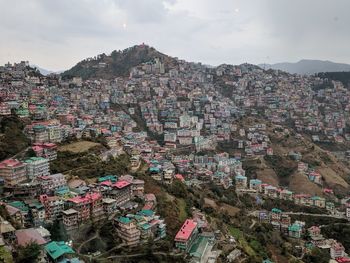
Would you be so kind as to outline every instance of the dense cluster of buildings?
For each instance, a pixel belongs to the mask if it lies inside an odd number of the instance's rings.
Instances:
[[[305,249],[310,250],[315,247],[328,250],[332,259],[337,260],[337,262],[346,262],[350,259],[347,254],[343,245],[339,242],[333,239],[328,239],[323,237],[321,233],[321,227],[315,225],[308,228],[305,227],[305,222],[300,221],[296,221],[293,223],[291,223],[291,217],[287,214],[283,213],[283,211],[277,208],[274,208],[270,211],[262,210],[257,213],[257,215],[259,222],[264,223],[271,224],[274,229],[279,231],[283,234],[291,238],[300,239],[306,239],[306,244]]]
[[[213,68],[197,63],[190,63],[174,58],[170,64],[157,58],[132,68],[129,77],[83,80],[77,76],[71,79],[55,75],[43,76],[25,62],[0,66],[0,118],[15,114],[27,122],[23,132],[31,141],[32,157],[7,159],[0,162],[0,184],[7,195],[3,205],[17,224],[25,229],[39,228],[45,223],[60,220],[68,231],[74,231],[87,222],[112,217],[118,235],[125,244],[134,246],[151,239],[160,239],[166,237],[166,226],[163,219],[156,215],[156,198],[152,193],[144,194],[144,181],[128,176],[105,175],[93,183],[68,184],[64,174],[50,174],[50,161],[57,159],[57,145],[70,139],[93,138],[103,136],[108,147],[99,157],[103,160],[117,156],[124,152],[130,155],[131,169],[135,171],[146,162],[148,174],[155,180],[164,184],[171,184],[178,179],[190,187],[211,183],[227,189],[234,185],[238,194],[246,193],[276,199],[290,200],[297,204],[319,207],[334,212],[335,205],[323,197],[300,194],[264,183],[257,179],[248,179],[242,166],[241,158],[252,158],[274,154],[265,123],[256,123],[246,127],[238,126],[238,120],[248,116],[260,116],[277,125],[292,124],[298,133],[310,133],[314,141],[325,142],[342,142],[350,140],[346,127],[346,117],[350,109],[350,91],[338,82],[328,82],[314,76],[299,76],[271,70],[267,71],[249,64],[237,66],[223,65]],[[200,261],[209,255],[213,244],[212,235],[206,232],[199,217],[185,221],[175,238],[175,247]],[[290,223],[290,219],[276,210],[266,214],[266,219],[275,227],[292,237],[299,238],[304,229],[301,222]],[[46,243],[45,251],[55,261],[70,250],[64,243]],[[322,185],[322,178],[319,173],[300,161],[297,169],[316,184]],[[231,146],[234,154],[218,153],[217,148],[224,143]],[[134,198],[141,198],[145,204],[142,210],[138,209]],[[290,153],[294,157],[298,159],[298,153]],[[346,213],[350,219],[350,205]],[[145,45],[133,48],[149,48]],[[104,69],[104,63],[97,66]],[[334,254],[338,250],[334,244]]]
[[[324,208],[334,214],[336,208],[334,201],[327,201],[325,197],[307,194],[296,194],[286,188],[281,188],[273,186],[269,184],[264,183],[258,179],[250,179],[248,185],[248,177],[239,174],[235,176],[235,182],[236,192],[239,194],[247,194],[256,196],[260,195],[266,198],[275,199],[287,200],[292,201],[297,205],[312,206],[320,208]],[[333,192],[329,189],[324,189],[331,193]]]

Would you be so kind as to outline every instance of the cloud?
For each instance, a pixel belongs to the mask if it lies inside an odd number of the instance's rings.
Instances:
[[[252,63],[288,61],[294,61],[304,58],[327,59],[342,62],[350,62],[350,51],[347,46],[350,41],[350,35],[348,29],[350,18],[347,13],[350,8],[350,1],[346,0],[221,0],[214,1],[204,0],[65,0],[55,1],[33,0],[0,0],[0,31],[2,35],[0,45],[0,63],[25,59],[41,66],[56,70],[69,68],[82,59],[104,52],[108,53],[115,49],[121,49],[143,42],[153,46],[163,52],[189,60],[210,64],[251,62]]]

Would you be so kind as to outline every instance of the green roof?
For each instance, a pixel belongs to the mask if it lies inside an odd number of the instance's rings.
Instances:
[[[47,160],[45,158],[41,157],[32,157],[30,158],[25,160],[24,162],[27,163],[31,163],[36,161]]]
[[[153,216],[154,213],[153,210],[142,210],[138,212],[139,215],[146,216]]]
[[[298,224],[294,224],[290,226],[289,225],[288,230],[290,231],[297,232],[295,231],[300,231],[301,230],[301,226]]]
[[[47,128],[43,125],[39,124],[37,125],[36,125],[32,128],[35,129],[43,129]]]
[[[310,198],[313,200],[321,200],[321,197],[317,196],[314,196]]]
[[[98,178],[98,182],[102,182],[107,181],[116,182],[117,180],[117,176],[113,175],[108,175]]]
[[[144,230],[148,230],[151,226],[149,223],[146,223],[138,225]]]
[[[282,210],[281,210],[277,208],[273,208],[272,211],[274,213],[282,213]]]
[[[73,249],[62,241],[56,242],[57,241],[53,241],[45,245],[45,250],[53,260],[55,260],[63,255],[67,254],[71,254],[75,253]]]
[[[200,236],[194,242],[190,249],[189,254],[192,256],[199,258],[201,258],[201,257],[205,251],[206,248],[209,241],[210,240],[206,237]]]
[[[10,203],[7,204],[18,209],[24,212],[26,212],[30,209],[28,207],[24,202],[20,201],[14,201]]]
[[[36,209],[40,209],[44,207],[43,204],[39,203],[41,202],[35,201],[29,204],[30,207],[35,207]]]
[[[120,217],[119,216],[118,221],[124,224],[127,224],[131,222],[131,219],[127,217]]]

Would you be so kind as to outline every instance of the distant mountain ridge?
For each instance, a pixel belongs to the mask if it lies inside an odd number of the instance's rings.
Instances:
[[[305,74],[309,75],[318,73],[323,72],[331,72],[350,71],[350,64],[340,63],[330,62],[332,61],[312,60],[304,59],[294,63],[285,62],[287,63],[265,64],[259,64],[260,67],[266,69],[272,69],[285,71],[292,74]]]
[[[140,44],[127,48],[121,51],[114,50],[108,56],[104,53],[91,58],[84,59],[68,70],[67,70],[60,74],[64,77],[72,77],[76,76],[85,79],[91,78],[112,79],[116,77],[124,77],[129,75],[131,68],[158,58],[164,63],[166,69],[170,65],[176,63],[176,59],[158,51],[154,48],[144,44]],[[340,63],[335,63],[330,61],[314,60],[309,60],[305,59],[295,63],[260,64],[256,66],[266,70],[271,69],[284,71],[288,73],[306,75],[316,74],[322,72],[335,72],[350,71],[350,64]],[[43,75],[51,73],[53,71],[45,71],[40,68],[38,68]],[[216,67],[207,66],[211,69]]]
[[[41,74],[45,76],[46,76],[53,73],[59,74],[63,72],[64,71],[54,71],[45,69],[40,67],[36,65],[31,65],[31,67],[38,69]]]

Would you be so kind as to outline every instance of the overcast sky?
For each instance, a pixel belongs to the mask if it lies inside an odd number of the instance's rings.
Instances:
[[[121,49],[144,42],[164,53],[190,61],[195,61],[213,65],[224,63],[237,64],[245,62],[258,63],[294,62],[304,58],[328,60],[339,62],[350,63],[350,0],[0,0],[0,64],[25,60],[44,68],[54,70],[68,69],[84,58]]]

